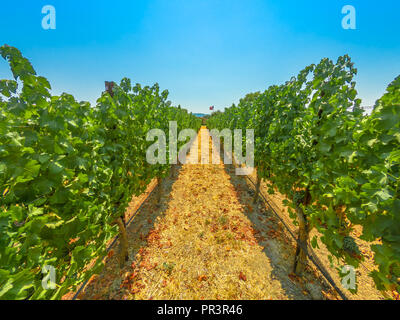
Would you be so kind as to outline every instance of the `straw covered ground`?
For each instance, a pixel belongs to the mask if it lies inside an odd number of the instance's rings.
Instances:
[[[93,279],[78,298],[85,299],[336,299],[336,297],[313,270],[309,269],[301,279],[291,273],[295,250],[280,224],[261,203],[253,206],[252,201],[253,194],[244,177],[236,176],[232,166],[220,164],[187,164],[182,166],[176,166],[175,172],[162,183],[162,196],[160,201],[154,193],[145,203],[140,213],[133,221],[128,229],[130,259],[122,270],[118,265],[116,255],[110,252],[102,273]],[[206,129],[202,129],[189,154],[189,158],[193,159],[198,156],[202,143],[211,149],[211,140]]]

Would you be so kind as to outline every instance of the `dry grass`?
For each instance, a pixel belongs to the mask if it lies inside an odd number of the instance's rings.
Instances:
[[[153,195],[146,203],[140,215],[136,217],[128,229],[130,260],[123,269],[119,269],[116,257],[110,254],[103,272],[91,282],[79,299],[256,299],[290,299],[335,298],[316,277],[308,275],[304,280],[290,274],[294,252],[294,248],[279,225],[262,206],[251,207],[251,191],[245,184],[245,178],[234,176],[225,165],[199,164],[188,164],[181,167],[179,173],[163,182],[163,194],[160,204]],[[199,150],[192,149],[189,157],[193,159],[198,156]],[[207,142],[211,147],[210,139],[206,136]]]

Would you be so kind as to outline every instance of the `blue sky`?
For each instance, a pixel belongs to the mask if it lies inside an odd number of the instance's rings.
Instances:
[[[95,102],[103,90],[105,80],[119,81],[122,77],[129,77],[133,81],[148,85],[158,82],[162,89],[169,89],[171,101],[195,112],[207,112],[210,104],[221,110],[235,102],[247,93],[265,89],[272,84],[279,84],[287,80],[307,65],[318,62],[323,56],[335,59],[340,55],[349,53],[358,69],[357,88],[364,105],[372,105],[382,94],[387,86],[400,72],[400,0],[331,0],[327,1],[315,0],[154,0],[128,1],[22,0],[15,2],[3,0],[0,9],[0,41],[19,48],[26,57],[30,59],[37,72],[50,80],[55,95],[64,92],[72,93],[77,99]],[[356,8],[357,30],[345,30],[341,28],[342,7],[349,4]],[[42,7],[49,4],[56,8],[56,30],[45,30],[41,28]],[[5,61],[0,61],[0,79],[11,78],[11,74]]]

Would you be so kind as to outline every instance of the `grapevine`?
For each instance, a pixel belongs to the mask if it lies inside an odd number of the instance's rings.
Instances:
[[[169,172],[169,165],[149,166],[146,161],[146,150],[151,143],[145,140],[147,131],[153,128],[167,129],[169,121],[178,121],[180,127],[199,129],[201,121],[183,109],[170,106],[167,91],[160,92],[158,83],[151,87],[132,86],[129,79],[124,78],[119,85],[114,85],[112,97],[108,92],[104,92],[93,107],[88,102],[77,102],[72,95],[64,93],[59,96],[50,95],[50,84],[44,77],[38,76],[30,63],[15,47],[2,46],[0,53],[9,63],[14,80],[0,80],[0,292],[0,299],[58,299],[98,272],[102,265],[100,257],[104,256],[107,242],[116,235],[118,220],[124,213],[132,196],[141,194],[153,178],[161,178]],[[45,289],[42,285],[42,268],[47,265],[56,269],[56,290]],[[95,264],[89,269],[88,265],[95,259]]]

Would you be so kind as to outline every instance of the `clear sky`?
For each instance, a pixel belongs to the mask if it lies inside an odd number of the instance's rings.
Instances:
[[[148,85],[158,82],[162,89],[169,89],[171,101],[195,112],[208,112],[210,104],[221,110],[235,102],[247,93],[265,89],[272,84],[279,84],[287,80],[307,65],[318,62],[322,57],[328,57],[336,60],[339,55],[350,54],[358,69],[357,88],[364,105],[372,105],[382,94],[387,86],[400,72],[400,0],[268,0],[113,0],[80,0],[29,0],[9,1],[1,0],[0,13],[0,41],[19,48],[26,57],[30,59],[37,72],[50,80],[55,95],[64,92],[72,93],[77,99],[95,102],[103,90],[105,80],[119,81],[122,77],[129,77],[133,81]],[[342,17],[341,8],[349,4],[356,8],[357,30],[344,30],[341,25]],[[43,30],[41,23],[44,16],[41,12],[43,5],[53,5],[56,10],[56,30]],[[5,61],[0,61],[0,79],[11,78],[11,74]]]

